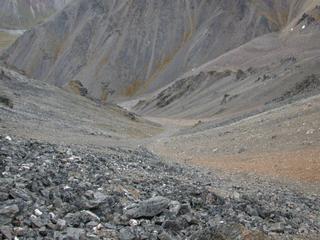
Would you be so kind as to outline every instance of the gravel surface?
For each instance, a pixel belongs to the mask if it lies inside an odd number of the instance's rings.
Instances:
[[[144,239],[269,239],[313,239],[317,239],[320,229],[320,201],[317,195],[302,194],[288,188],[271,183],[267,184],[257,179],[249,184],[245,184],[223,177],[216,173],[203,171],[193,167],[183,167],[177,164],[166,163],[145,149],[106,148],[102,153],[86,148],[62,146],[29,140],[18,139],[8,136],[0,136],[0,239],[119,239],[123,240]]]

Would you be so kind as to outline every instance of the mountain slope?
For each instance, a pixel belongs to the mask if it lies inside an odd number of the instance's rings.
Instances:
[[[217,0],[209,1],[205,0],[171,1],[166,0],[156,1],[136,0],[132,1],[124,0],[119,1],[103,0],[95,0],[91,1],[79,0],[71,4],[62,12],[44,24],[24,34],[6,53],[2,58],[9,64],[23,71],[30,76],[53,83],[58,86],[63,86],[72,80],[78,80],[88,89],[91,96],[104,99],[112,98],[127,97],[152,91],[164,86],[188,70],[195,68],[241,45],[258,36],[282,29],[304,9],[311,1],[285,0],[277,1],[261,0],[257,1],[229,0],[225,1]]]
[[[28,78],[14,71],[0,67],[0,134],[20,136],[28,138],[35,138],[47,141],[62,142],[72,144],[92,144],[96,146],[104,146],[107,142],[110,144],[115,141],[119,144],[120,140],[139,139],[151,136],[161,130],[158,125],[153,124],[125,111],[114,105],[100,105],[84,97],[78,96],[41,81]]]
[[[63,8],[70,0],[1,0],[0,5],[0,28],[13,29],[29,28],[35,24],[40,22],[57,11]]]
[[[320,93],[320,44],[318,40],[320,36],[320,7],[314,7],[289,23],[288,27],[277,33],[268,34],[257,38],[237,48],[232,50],[205,64],[186,73],[171,84],[140,100],[133,109],[139,113],[154,116],[169,117],[207,118],[211,117],[227,119],[252,114],[272,108],[276,105],[287,103],[296,99]],[[138,101],[133,101],[123,105],[133,105]]]

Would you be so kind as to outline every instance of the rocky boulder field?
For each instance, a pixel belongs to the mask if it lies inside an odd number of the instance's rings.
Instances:
[[[33,140],[18,139],[8,136],[0,136],[0,239],[118,239],[122,240],[145,239],[158,239],[162,240],[179,239],[259,240],[266,239],[316,239],[320,231],[320,201],[317,195],[298,192],[291,188],[269,182],[268,184],[258,177],[245,185],[235,178],[224,177],[217,173],[172,163],[168,163],[141,147],[137,149],[107,148],[102,151],[85,148],[54,145]]]

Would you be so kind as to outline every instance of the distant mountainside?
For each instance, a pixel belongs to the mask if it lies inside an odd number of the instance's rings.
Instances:
[[[124,106],[140,114],[161,117],[188,118],[213,118],[219,122],[228,122],[246,117],[305,98],[315,95],[320,94],[320,5],[306,5],[305,11],[286,25],[280,32],[267,34],[254,39],[243,45],[228,52],[197,68],[192,69],[168,85],[149,95],[135,100],[123,103]]]
[[[63,8],[70,0],[0,0],[0,28],[11,29],[29,28],[35,24],[40,22],[57,11]]]
[[[269,109],[320,93],[320,45],[319,41],[320,31],[314,33],[311,29],[319,26],[302,23],[298,28],[287,36],[276,34],[271,34],[255,39],[244,45],[186,74],[172,83],[161,89],[137,100],[127,102],[123,105],[140,114],[149,116],[183,118],[199,118],[232,119],[237,119],[247,117]]]
[[[29,76],[47,81],[61,87],[69,84],[70,81],[78,81],[87,89],[90,96],[106,100],[112,98],[121,99],[151,92],[171,82],[186,72],[191,71],[204,64],[248,42],[253,39],[266,34],[280,31],[287,28],[308,9],[313,7],[316,1],[308,0],[199,0],[117,0],[78,0],[68,5],[65,9],[45,23],[25,33],[2,57],[7,64],[24,71]]]

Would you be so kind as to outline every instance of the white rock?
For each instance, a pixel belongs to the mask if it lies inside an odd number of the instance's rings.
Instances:
[[[31,166],[27,164],[22,164],[21,167],[21,169],[26,170],[30,170]]]
[[[314,133],[315,131],[315,129],[311,129],[307,131],[306,134],[309,135]]]
[[[98,226],[93,227],[94,234],[95,232],[97,235],[98,231],[100,231],[103,227],[103,226],[101,223],[97,225]]]
[[[81,160],[81,158],[77,156],[71,155],[73,156],[69,157],[69,160],[73,161],[74,160]]]
[[[40,216],[43,214],[39,209],[35,209],[34,213],[35,211],[35,215]]]
[[[304,25],[303,24],[302,29],[305,29],[306,27],[306,25]]]
[[[12,138],[10,136],[6,136],[5,139],[9,141],[12,141]]]
[[[129,225],[132,226],[137,226],[139,223],[137,220],[133,219],[132,218],[129,222]]]
[[[96,226],[97,230],[101,230],[103,227],[104,226],[100,223]]]

